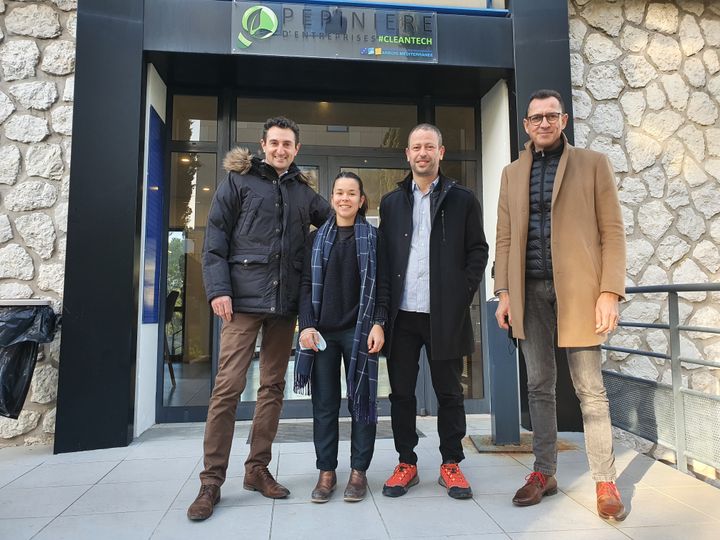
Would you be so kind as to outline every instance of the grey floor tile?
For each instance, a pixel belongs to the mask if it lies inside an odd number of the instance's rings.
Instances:
[[[88,490],[90,486],[74,486],[31,488],[13,488],[8,486],[0,489],[0,518],[19,518],[42,517],[48,516],[53,517],[58,515],[71,505]]]
[[[617,529],[603,528],[604,529],[586,530],[561,530],[541,532],[509,533],[509,537],[513,540],[627,540],[627,536]],[[559,522],[558,527],[563,525]]]
[[[558,529],[569,530],[610,529],[611,527],[596,515],[581,504],[560,492],[556,495],[544,498],[540,504],[528,507],[517,507],[512,504],[511,498],[492,495],[476,495],[475,499],[478,503],[500,526],[506,533],[523,532],[554,531]]]
[[[28,472],[11,483],[8,487],[26,488],[60,486],[87,485],[93,485],[101,479],[118,464],[114,461],[109,462],[69,463],[43,464]]]
[[[466,478],[471,485],[474,494],[478,495],[483,494],[504,494],[511,497],[522,486],[529,471],[526,467],[516,464],[517,465],[474,468],[468,467],[463,467],[463,472]]]
[[[619,486],[619,490],[627,511],[627,518],[616,526],[621,529],[632,527],[648,527],[669,526],[681,524],[711,522],[716,520],[650,487],[637,486],[631,487]],[[596,509],[595,491],[584,490],[577,492],[568,492],[567,495],[594,513]]]
[[[371,500],[351,504],[340,500],[321,504],[309,504],[301,505],[297,504],[275,505],[273,515],[271,540],[316,540],[320,537],[332,539],[341,538],[345,540],[386,540],[388,536],[377,509]]]
[[[8,540],[29,540],[47,524],[54,518],[50,517],[43,517],[41,518],[26,518],[0,519],[0,538]]]
[[[127,460],[120,463],[111,471],[100,480],[100,484],[148,481],[187,480],[199,461],[199,458],[179,458],[153,459],[143,459]]]
[[[63,453],[50,456],[45,462],[46,464],[67,463],[83,463],[99,461],[120,461],[126,458],[128,454],[141,444],[138,442],[134,442],[126,447],[122,447],[88,451]]]
[[[140,482],[113,484],[100,484],[92,487],[69,508],[62,515],[80,515],[110,513],[167,510],[183,485],[182,479],[175,481],[153,482]]]
[[[35,468],[39,466],[39,464],[31,463],[12,463],[8,464],[0,463],[0,488],[10,483]]]
[[[660,487],[656,489],[662,493],[716,519],[720,520],[720,489],[703,483],[699,483],[693,486],[671,487]]]
[[[145,540],[149,538],[165,513],[161,511],[153,512],[136,512],[103,514],[84,516],[61,516],[54,520],[37,535],[32,540]]]
[[[516,466],[521,465],[526,468],[527,468],[524,464],[520,464],[510,455],[498,453],[482,453],[470,454],[466,453],[465,459],[460,463],[463,470],[470,467],[486,467],[509,466]]]
[[[202,439],[190,439],[186,440],[154,440],[143,442],[132,449],[125,458],[129,460],[135,459],[166,458],[197,457],[203,456],[203,443]]]
[[[216,507],[214,513],[208,520],[201,522],[193,522],[187,519],[186,510],[171,510],[163,517],[152,536],[152,540],[196,540],[200,538],[207,539],[245,539],[260,540],[269,538],[272,515],[272,506],[228,507]]]
[[[487,534],[465,534],[448,536],[444,535],[434,536],[423,536],[421,540],[510,540],[509,536],[503,533],[491,533]],[[392,537],[392,540],[409,540],[419,537]]]
[[[409,537],[419,537],[436,535],[440,532],[447,536],[466,534],[471,531],[476,534],[503,533],[501,529],[485,510],[473,500],[453,500],[444,493],[442,497],[424,498],[412,498],[405,496],[395,499],[379,496],[375,500],[383,520],[392,538]]]
[[[626,535],[635,540],[717,540],[719,533],[719,528],[717,523],[712,524],[691,524],[657,527],[639,527],[623,528],[622,530]]]

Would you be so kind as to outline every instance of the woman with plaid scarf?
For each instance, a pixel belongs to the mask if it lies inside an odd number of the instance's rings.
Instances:
[[[351,473],[344,495],[344,501],[353,502],[363,500],[367,490],[366,472],[372,458],[376,432],[378,363],[377,356],[384,343],[384,326],[387,311],[386,302],[376,302],[377,250],[377,231],[364,217],[368,205],[361,180],[355,173],[343,172],[334,180],[331,199],[335,213],[309,237],[301,286],[299,310],[300,341],[295,366],[294,391],[312,395],[315,449],[320,477],[310,499],[317,503],[327,502],[335,488],[339,431],[338,421],[341,398],[340,365],[342,356],[346,374],[348,406],[352,419],[351,450]]]

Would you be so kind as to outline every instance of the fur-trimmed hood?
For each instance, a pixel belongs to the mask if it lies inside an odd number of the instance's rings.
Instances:
[[[239,147],[235,147],[227,153],[223,161],[223,167],[228,172],[236,172],[241,174],[245,174],[251,170],[253,156],[248,148]]]

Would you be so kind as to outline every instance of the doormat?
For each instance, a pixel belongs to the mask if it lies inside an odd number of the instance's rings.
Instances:
[[[313,442],[313,426],[312,422],[300,422],[298,423],[280,423],[278,429],[274,442],[281,443]],[[390,420],[380,420],[377,425],[377,430],[376,439],[392,439],[392,428]],[[348,421],[340,421],[339,426],[339,441],[346,441],[350,440],[351,430],[351,423]],[[416,430],[419,437],[423,438],[425,435],[420,430]],[[250,434],[246,443],[250,443]]]
[[[469,437],[478,452],[483,453],[532,453],[532,433],[522,433],[520,436],[520,444],[516,445],[494,445],[491,435],[472,435]],[[558,438],[557,443],[557,451],[579,450],[579,447],[575,444]]]

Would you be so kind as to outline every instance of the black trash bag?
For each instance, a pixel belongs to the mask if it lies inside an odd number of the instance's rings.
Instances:
[[[0,415],[15,419],[19,416],[29,389],[37,358],[38,344],[52,342],[57,326],[57,317],[50,306],[0,306]]]

